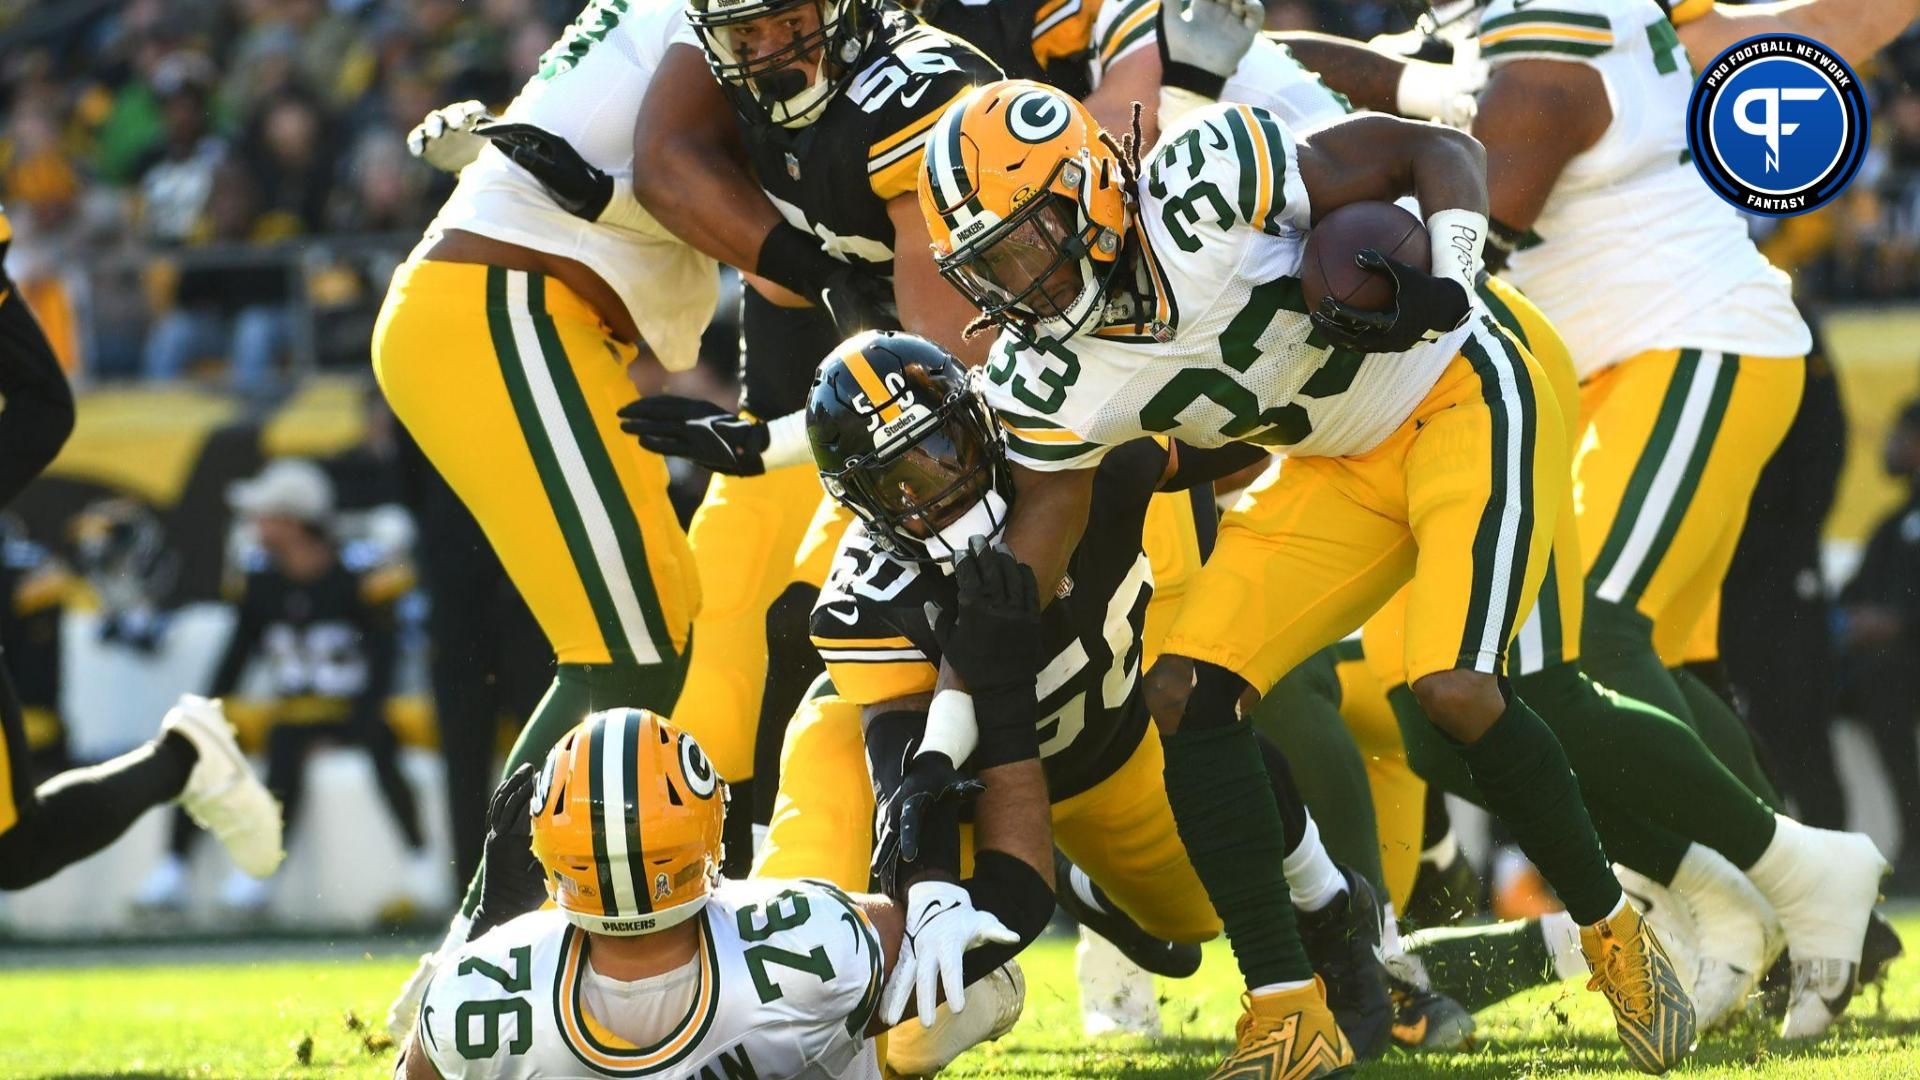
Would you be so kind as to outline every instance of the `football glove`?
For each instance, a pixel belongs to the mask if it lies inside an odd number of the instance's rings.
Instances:
[[[525,761],[493,792],[488,809],[489,830],[484,847],[480,900],[474,912],[471,937],[478,937],[489,929],[540,907],[547,900],[544,871],[531,852],[531,804],[537,771],[536,765]]]
[[[841,263],[824,280],[816,296],[817,302],[826,309],[843,339],[871,330],[900,330],[892,281],[867,269]]]
[[[634,401],[618,410],[622,431],[637,437],[642,447],[657,454],[686,459],[717,473],[735,476],[757,476],[765,472],[764,453],[770,444],[768,425],[705,401],[671,395],[656,395]]]
[[[485,145],[485,138],[475,133],[476,126],[494,120],[483,104],[476,100],[466,100],[435,109],[407,134],[407,146],[411,155],[442,171],[456,173],[475,160]]]
[[[872,870],[884,893],[898,898],[916,877],[932,872],[958,878],[960,847],[959,829],[962,808],[985,788],[980,782],[963,775],[945,753],[931,752],[912,756],[900,784],[879,808]]]
[[[614,181],[610,175],[585,160],[574,147],[563,138],[535,125],[513,122],[489,122],[475,127],[476,134],[486,138],[545,187],[554,202],[569,213],[589,222],[597,222],[614,195]]]
[[[1036,671],[1036,658],[1042,654],[1041,623],[1036,584],[1032,569],[1019,561],[1004,544],[990,544],[985,536],[973,537],[968,550],[953,564],[958,596],[957,612],[927,601],[924,612],[947,665],[955,671],[976,699],[1015,689],[1030,690]]]
[[[1365,353],[1401,353],[1459,327],[1472,308],[1465,286],[1449,278],[1436,277],[1370,248],[1356,253],[1355,262],[1363,270],[1388,277],[1394,285],[1395,304],[1391,310],[1375,311],[1353,307],[1331,297],[1324,298],[1310,317],[1316,328],[1338,347]]]
[[[1158,40],[1163,83],[1217,100],[1263,25],[1264,10],[1260,0],[1167,0],[1158,7]]]
[[[910,999],[915,1001],[922,1027],[932,1027],[942,988],[950,1009],[957,1014],[965,1009],[963,962],[966,951],[989,944],[1014,945],[1021,939],[992,914],[975,909],[965,888],[951,882],[929,881],[913,884],[909,895],[904,931],[893,969],[888,976],[881,1003],[883,1019],[890,1025],[900,1023]]]

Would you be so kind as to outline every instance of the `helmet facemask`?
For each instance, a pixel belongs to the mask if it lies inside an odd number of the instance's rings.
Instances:
[[[711,69],[737,111],[749,121],[798,128],[812,123],[853,74],[852,64],[864,49],[872,17],[863,0],[693,0],[687,16],[703,46]],[[774,50],[742,60],[734,41],[745,25],[768,19],[787,11],[804,18],[807,11],[817,16],[817,25],[800,32]],[[811,80],[796,64],[815,64]],[[786,33],[777,27],[760,26],[760,33]]]
[[[1085,194],[1094,167],[1085,153],[1060,162],[1039,192],[1020,204],[1014,212],[936,259],[943,276],[975,304],[985,317],[1001,324],[1028,343],[1041,337],[1065,341],[1096,324],[1118,264],[1119,235],[1088,216]]]

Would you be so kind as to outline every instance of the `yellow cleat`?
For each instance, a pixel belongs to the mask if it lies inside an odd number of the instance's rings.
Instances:
[[[1243,1013],[1236,1025],[1236,1046],[1226,1060],[1211,1074],[1211,1080],[1312,1080],[1350,1075],[1356,1060],[1352,1048],[1325,1002],[1325,987],[1317,976],[1311,985],[1294,990],[1257,995],[1243,994]]]
[[[1581,928],[1581,947],[1593,975],[1587,988],[1603,992],[1614,1012],[1618,1035],[1634,1066],[1650,1075],[1663,1073],[1684,1059],[1695,1043],[1695,1018],[1690,1000],[1662,945],[1631,904],[1623,904],[1618,914],[1605,921]]]

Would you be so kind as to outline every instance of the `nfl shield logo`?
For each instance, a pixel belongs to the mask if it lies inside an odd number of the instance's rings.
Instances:
[[[795,154],[788,152],[785,155],[785,162],[787,171],[791,179],[798,181],[800,178],[800,164]]]

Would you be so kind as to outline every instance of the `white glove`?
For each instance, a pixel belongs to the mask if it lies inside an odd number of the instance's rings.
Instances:
[[[489,140],[473,132],[476,126],[494,119],[478,100],[467,100],[444,106],[431,112],[408,133],[407,142],[409,153],[442,171],[456,173],[475,160]]]
[[[933,1025],[942,987],[950,1011],[957,1013],[965,1009],[963,962],[966,951],[987,944],[1017,944],[1020,938],[992,914],[975,910],[965,889],[951,882],[926,881],[910,887],[904,935],[881,1001],[882,1017],[890,1026],[900,1023],[910,997],[917,1001],[917,1013],[923,1028]]]
[[[1233,75],[1263,25],[1264,9],[1259,0],[1175,0],[1165,0],[1160,7],[1158,31],[1163,67],[1196,69],[1223,80]]]
[[[1477,111],[1477,94],[1484,85],[1486,76],[1485,66],[1478,63],[1437,64],[1410,59],[1403,69],[1396,88],[1396,112],[1409,118],[1434,120],[1461,130],[1470,130]]]

